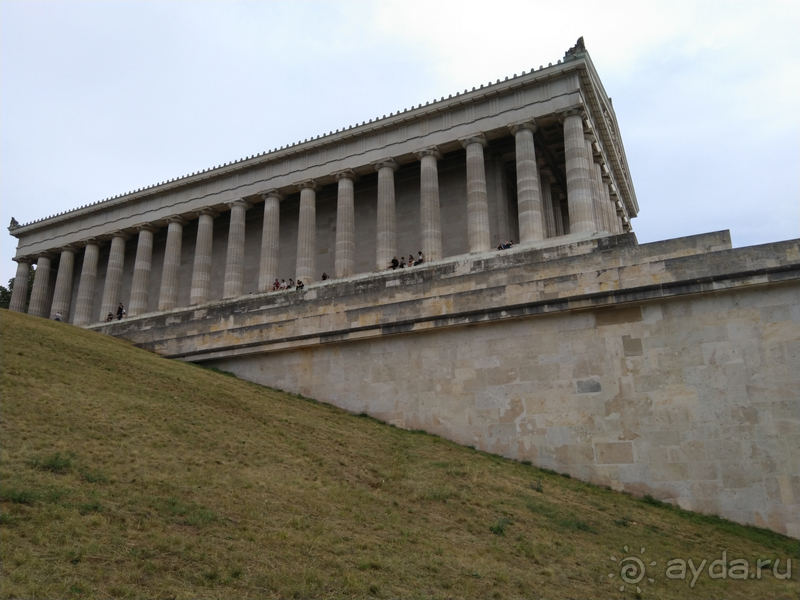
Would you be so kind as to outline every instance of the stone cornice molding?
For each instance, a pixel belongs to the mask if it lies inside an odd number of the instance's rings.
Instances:
[[[295,184],[298,189],[301,190],[305,189],[309,189],[313,191],[318,191],[322,187],[318,185],[316,181],[312,179],[308,179]]]
[[[460,139],[459,140],[463,148],[467,148],[470,145],[475,143],[480,144],[483,148],[487,147],[488,143],[484,134],[483,133],[479,133],[468,137]]]
[[[536,123],[532,121],[522,122],[513,124],[508,126],[510,132],[515,135],[520,131],[524,130],[528,130],[534,133],[539,129]]]
[[[371,163],[374,167],[376,171],[380,171],[380,169],[385,168],[389,168],[393,171],[397,171],[400,166],[393,158],[387,158],[389,159],[384,159]]]
[[[230,209],[232,209],[237,206],[241,206],[246,210],[250,209],[253,205],[251,203],[243,199],[239,198],[225,203]]]
[[[280,192],[276,189],[261,193],[261,197],[265,202],[268,198],[272,198],[276,199],[280,202],[285,199],[285,195]]]
[[[438,160],[441,160],[442,155],[436,146],[427,148],[414,152],[419,160],[427,156],[432,156]]]
[[[342,179],[348,179],[356,182],[359,178],[352,169],[346,169],[344,170],[333,173],[333,175],[337,182]]]

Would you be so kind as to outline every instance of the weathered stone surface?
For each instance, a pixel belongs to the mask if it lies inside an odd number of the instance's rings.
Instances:
[[[706,251],[710,247],[726,247],[725,233],[637,246],[631,233],[610,238],[582,238],[572,244],[480,254],[409,270],[314,284],[299,294],[273,293],[208,304],[96,327],[168,356],[201,361],[254,381],[331,402],[356,413],[364,411],[401,427],[421,428],[464,443],[637,494],[650,494],[693,510],[709,511],[800,537],[800,500],[796,480],[800,459],[796,440],[800,434],[800,309],[799,240],[746,248]],[[646,282],[640,275],[656,264]]]

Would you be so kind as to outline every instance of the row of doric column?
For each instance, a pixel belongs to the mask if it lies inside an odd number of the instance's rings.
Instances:
[[[515,137],[518,219],[521,244],[570,233],[604,231],[621,234],[623,229],[613,196],[617,195],[592,134],[584,129],[584,112],[575,109],[563,114],[569,232],[552,195],[549,173],[537,166],[534,122],[523,122],[508,128]],[[86,239],[73,323],[84,326],[115,312],[119,302],[128,234],[120,231],[110,234],[111,244],[100,311],[96,313],[93,300],[98,268],[99,240]],[[484,151],[488,141],[481,133],[459,140],[466,151],[467,196],[466,200],[469,252],[479,252],[491,249],[489,209]],[[62,247],[52,302],[47,305],[53,251],[36,256],[37,268],[28,313],[42,317],[53,317],[59,312],[66,321],[70,307],[76,246]],[[429,147],[415,153],[420,162],[420,243],[428,260],[442,259],[442,236],[437,162],[443,157],[437,147]],[[354,187],[358,177],[352,169],[333,173],[337,183],[337,205],[334,273],[339,278],[355,274],[355,234]],[[391,157],[373,164],[378,174],[377,209],[376,270],[385,269],[397,251],[394,172],[400,167]],[[316,271],[316,193],[320,187],[313,179],[299,183],[300,201],[295,277],[299,280],[312,281]],[[251,203],[241,198],[227,203],[230,213],[223,291],[224,300],[242,295],[244,281],[245,217]],[[268,292],[278,275],[280,203],[285,196],[276,190],[261,194],[264,206],[258,292]],[[217,213],[209,208],[196,211],[198,226],[191,282],[190,306],[207,302],[210,293],[213,226]],[[158,303],[159,312],[177,307],[180,260],[185,219],[178,215],[169,218]],[[137,227],[137,245],[128,308],[129,317],[147,312],[155,226],[144,224]],[[18,258],[17,274],[10,310],[23,311],[28,287],[29,259]]]

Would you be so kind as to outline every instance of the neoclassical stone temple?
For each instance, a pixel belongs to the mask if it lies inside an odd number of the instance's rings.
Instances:
[[[29,265],[35,262],[38,269],[28,313],[48,318],[59,312],[71,323],[82,326],[101,321],[122,302],[132,316],[269,291],[275,278],[318,282],[323,272],[338,278],[384,270],[395,256],[423,253],[428,261],[488,250],[509,239],[522,244],[578,233],[626,233],[638,207],[612,105],[580,41],[560,62],[324,135],[9,229],[19,240],[13,310],[23,309]]]
[[[38,265],[28,313],[46,318],[59,312],[68,322],[124,338],[166,357],[214,366],[249,380],[330,402],[353,412],[364,412],[401,427],[424,429],[456,441],[609,486],[800,537],[800,240],[733,249],[727,231],[640,245],[630,227],[638,207],[613,106],[580,39],[561,61],[309,140],[153,186],[10,229],[19,240],[12,310],[25,310],[29,264]],[[421,251],[427,260],[421,265],[391,271],[389,261]],[[274,279],[303,280],[303,291],[271,291]],[[102,323],[121,301],[128,309],[128,318]],[[516,242],[511,249],[495,250],[509,238]]]

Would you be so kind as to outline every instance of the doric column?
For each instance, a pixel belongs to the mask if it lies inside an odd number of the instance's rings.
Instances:
[[[611,198],[610,189],[611,178],[605,165],[601,165],[601,178],[602,184],[601,188],[602,192],[602,204],[604,208],[604,216],[607,227],[606,231],[613,233],[617,233],[614,221],[616,216],[616,208]]]
[[[77,326],[84,326],[93,322],[92,320],[94,305],[94,296],[99,254],[99,243],[95,240],[90,240],[86,243],[76,303],[75,316],[72,323]]]
[[[534,133],[536,129],[536,125],[532,123],[523,123],[509,127],[515,137],[517,179],[518,213],[520,240],[523,243],[544,239],[543,215],[534,144]]]
[[[609,191],[612,208],[611,206],[612,224],[612,231],[617,234],[625,233],[624,231],[618,210],[617,211],[618,193],[616,188],[612,181],[609,185]]]
[[[295,278],[303,281],[306,285],[314,279],[315,270],[316,240],[316,191],[318,187],[315,181],[309,180],[299,184],[300,192],[299,227],[297,241],[296,272]]]
[[[270,291],[274,280],[278,277],[279,260],[280,224],[280,203],[285,197],[276,190],[272,190],[262,195],[264,202],[264,211],[258,288],[260,292]]]
[[[357,178],[354,172],[348,169],[334,174],[338,183],[337,198],[337,227],[335,243],[335,266],[334,270],[336,277],[346,277],[354,274],[355,266],[355,233],[354,196],[354,183]]]
[[[152,259],[153,237],[157,229],[149,224],[137,226],[138,234],[137,251],[134,266],[129,305],[127,310],[128,316],[135,316],[146,312],[148,308],[150,275],[152,266]]]
[[[437,160],[441,158],[441,153],[434,147],[416,153],[421,163],[420,225],[422,250],[427,260],[438,260],[442,258],[441,225]]]
[[[213,234],[213,222],[218,213],[206,208],[195,212],[199,217],[190,293],[190,305],[194,305],[207,302],[209,298],[211,277],[211,269]]]
[[[45,318],[49,315],[49,307],[47,303],[49,290],[49,280],[51,265],[52,255],[48,253],[37,256],[37,265],[28,313],[34,316]]]
[[[195,211],[199,218],[190,292],[190,306],[207,302],[209,298],[211,277],[211,268],[214,219],[218,214],[208,208]]]
[[[553,211],[555,222],[556,231],[556,235],[559,236],[566,235],[567,233],[565,225],[561,208],[561,198],[553,197]],[[552,188],[551,190],[551,197],[552,195]]]
[[[399,167],[398,163],[392,159],[377,162],[374,166],[378,174],[377,213],[376,270],[386,269],[392,259],[397,254],[395,193],[394,173]]]
[[[592,201],[595,227],[595,231],[602,231],[604,228],[602,208],[602,183],[598,165],[596,161],[594,146],[594,136],[585,134],[585,141],[587,156],[589,161],[590,177],[590,184],[592,195]]]
[[[60,259],[53,300],[51,305],[50,316],[52,320],[59,312],[63,322],[68,322],[71,304],[71,300],[73,283],[73,275],[75,248],[71,246],[66,246],[61,249]]]
[[[484,154],[484,148],[488,144],[482,133],[459,141],[466,150],[468,237],[470,252],[479,252],[489,250],[491,245],[490,238],[488,200]]]
[[[548,238],[556,237],[557,234],[553,202],[551,193],[550,180],[549,174],[545,170],[541,170],[539,179],[541,190],[541,199],[543,210],[543,219],[545,230],[545,237]]]
[[[168,228],[158,306],[158,311],[169,310],[177,305],[179,282],[179,274],[181,258],[183,227],[186,221],[178,216],[173,216],[168,219]]]
[[[12,296],[8,310],[24,313],[26,308],[27,295],[29,286],[30,264],[30,260],[26,257],[12,258],[18,264],[14,282],[14,287],[12,291]]]
[[[241,199],[226,203],[231,209],[226,261],[223,298],[234,298],[242,295],[244,275],[245,218],[246,210],[250,208],[251,204]]]
[[[563,122],[566,164],[567,196],[570,224],[570,233],[595,231],[594,215],[592,198],[590,165],[586,150],[583,126],[583,111],[576,110],[565,113],[562,117]]]
[[[126,242],[130,236],[119,231],[112,234],[111,244],[110,249],[100,313],[99,320],[104,321],[108,313],[115,314],[119,302],[121,301],[120,294],[124,264]]]

